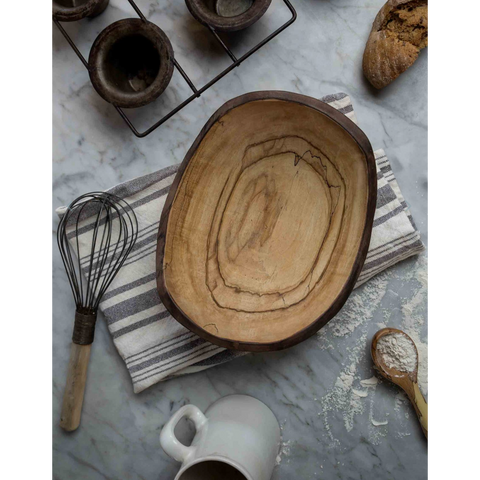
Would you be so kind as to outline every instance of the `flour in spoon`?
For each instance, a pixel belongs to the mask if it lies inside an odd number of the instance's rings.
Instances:
[[[356,424],[364,426],[368,420],[368,441],[374,445],[379,445],[384,437],[391,435],[401,438],[417,431],[418,427],[415,422],[410,419],[413,409],[407,397],[399,391],[397,397],[380,392],[390,389],[397,391],[377,374],[372,376],[374,372],[370,355],[371,339],[378,329],[389,327],[395,327],[404,331],[415,343],[418,353],[418,382],[423,395],[428,396],[428,347],[425,321],[428,280],[427,282],[427,259],[423,255],[415,259],[407,260],[406,268],[391,269],[381,273],[359,288],[353,291],[346,304],[333,320],[317,333],[320,348],[338,363],[337,375],[330,380],[322,397],[313,399],[318,405],[318,415],[323,421],[323,426],[332,446],[337,447],[341,445],[339,438],[354,429]],[[338,419],[342,419],[346,432],[339,432]],[[372,420],[378,421],[390,420],[387,425],[376,426]],[[392,301],[401,307],[391,308]],[[396,300],[400,295],[400,302]]]
[[[396,369],[402,372],[410,372],[414,371],[417,365],[417,355],[414,344],[406,335],[399,333],[391,333],[381,337],[377,343],[377,350],[381,355],[383,361],[387,367]]]

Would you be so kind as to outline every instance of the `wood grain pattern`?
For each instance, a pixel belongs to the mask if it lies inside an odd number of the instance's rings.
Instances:
[[[428,440],[428,405],[419,388],[417,379],[418,375],[418,352],[415,344],[411,338],[403,331],[393,328],[385,328],[378,331],[374,336],[372,340],[371,351],[373,362],[383,376],[403,389],[411,401],[421,425],[422,430]],[[414,346],[417,356],[417,364],[413,372],[404,372],[388,366],[383,362],[382,357],[377,351],[377,346],[378,340],[382,337],[393,333],[402,334],[408,337]]]
[[[67,431],[73,431],[77,429],[80,423],[86,382],[88,366],[90,357],[91,348],[91,344],[83,345],[72,343],[66,383],[63,400],[60,424],[61,428]]]
[[[160,222],[157,252],[157,285],[162,301],[175,318],[198,335],[224,347],[252,351],[278,350],[298,343],[316,331],[337,313],[353,288],[367,253],[376,202],[376,169],[372,150],[368,140],[358,127],[335,109],[315,99],[290,92],[253,92],[227,102],[209,121],[192,146],[181,166],[167,198]]]

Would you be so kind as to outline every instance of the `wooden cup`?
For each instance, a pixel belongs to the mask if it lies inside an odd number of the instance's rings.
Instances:
[[[186,0],[186,4],[193,17],[199,22],[216,30],[226,32],[236,31],[244,29],[250,26],[260,19],[267,10],[271,3],[271,0],[253,0],[252,5],[245,12],[232,16],[223,16],[218,13],[221,9],[221,5],[217,5],[220,0]],[[230,10],[225,7],[227,13]]]
[[[68,22],[77,21],[87,17],[92,18],[104,12],[110,0],[52,0],[53,16],[58,20]]]
[[[110,25],[101,32],[95,41],[91,49],[89,59],[89,72],[91,81],[98,94],[108,102],[118,107],[133,108],[143,106],[155,100],[166,88],[172,76],[174,66],[173,62],[174,56],[170,41],[163,31],[153,23],[139,19],[130,18],[118,21]]]

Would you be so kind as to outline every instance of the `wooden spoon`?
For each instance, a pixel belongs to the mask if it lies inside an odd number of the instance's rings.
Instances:
[[[411,338],[404,332],[400,330],[392,328],[385,328],[378,331],[374,336],[372,341],[371,350],[372,358],[375,365],[383,376],[403,389],[412,403],[419,419],[423,432],[428,440],[428,406],[419,388],[417,380],[418,368],[418,352],[415,344]],[[396,368],[388,367],[385,363],[381,352],[377,351],[377,344],[380,338],[393,333],[405,335],[412,343],[415,349],[416,355],[416,365],[413,371],[410,372],[397,370]]]

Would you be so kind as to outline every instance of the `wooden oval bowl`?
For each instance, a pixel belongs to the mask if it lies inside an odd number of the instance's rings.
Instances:
[[[217,13],[217,0],[185,0],[187,7],[194,18],[201,23],[207,26],[210,26],[219,31],[228,32],[236,31],[244,29],[250,26],[260,19],[267,10],[271,3],[271,0],[253,0],[249,9],[238,15],[230,16],[222,16]]]
[[[367,254],[375,211],[377,179],[373,152],[367,137],[354,123],[332,107],[313,98],[286,92],[265,91],[247,94],[229,101],[216,112],[204,127],[187,154],[170,189],[160,220],[157,254],[157,283],[160,296],[165,306],[178,321],[196,334],[222,347],[247,351],[271,351],[289,347],[305,339],[321,328],[338,312],[352,291]]]

